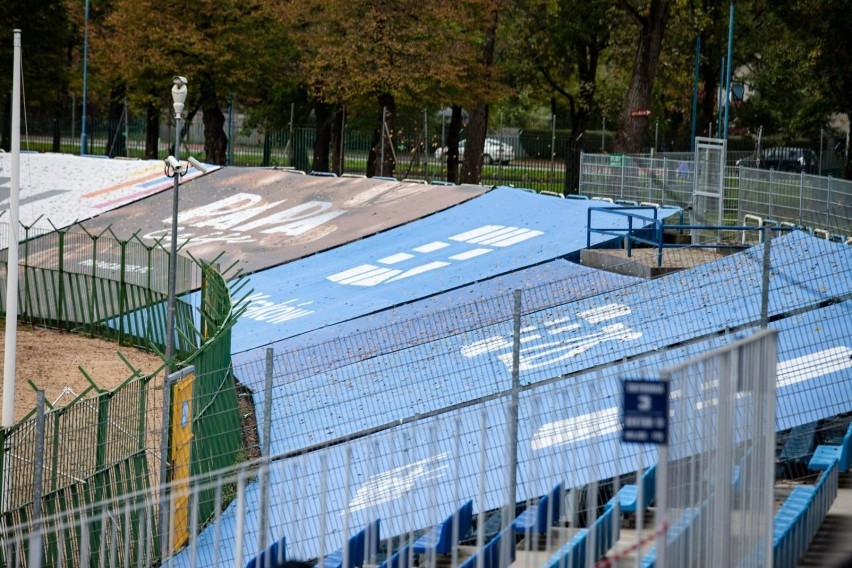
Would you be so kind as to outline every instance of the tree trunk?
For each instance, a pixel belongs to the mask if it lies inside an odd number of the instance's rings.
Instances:
[[[331,170],[339,176],[345,173],[343,164],[345,149],[341,142],[345,134],[344,113],[344,105],[339,105],[336,110],[333,118],[332,129]]]
[[[587,43],[578,43],[575,47],[578,58],[579,98],[577,109],[572,115],[572,136],[574,140],[586,130],[588,119],[595,105],[596,83],[596,76],[600,52],[608,41],[594,37]]]
[[[127,156],[125,134],[123,121],[124,115],[124,108],[125,86],[122,84],[112,88],[109,105],[108,114],[108,128],[109,128],[106,154],[111,158],[118,156]]]
[[[669,10],[669,0],[651,0],[649,10],[645,16],[632,12],[640,24],[640,31],[631,82],[626,96],[624,108],[614,145],[617,152],[636,153],[641,150],[644,134],[649,122],[648,116],[631,116],[631,112],[650,110],[652,93]]]
[[[468,131],[465,147],[461,176],[461,183],[479,183],[481,179],[481,172],[484,146],[488,125],[489,108],[487,103],[480,102],[475,104],[469,116]],[[483,81],[488,85],[491,81],[491,68],[493,64],[496,39],[496,33],[499,17],[499,3],[492,3],[489,7],[488,18],[481,55],[481,62],[485,71]]]
[[[159,128],[160,124],[160,110],[153,104],[149,104],[146,110],[146,132],[145,155],[145,159],[158,159]]]
[[[475,184],[480,182],[483,159],[483,151],[487,130],[489,108],[487,104],[479,103],[474,107],[469,116],[467,135],[460,179],[462,183],[471,183]]]
[[[708,62],[702,63],[700,67],[704,88],[701,104],[700,122],[696,126],[697,135],[713,136],[713,130],[710,126],[716,121],[716,113],[715,115],[717,92],[717,75],[718,71],[709,62],[708,58]]]
[[[317,102],[315,106],[316,136],[313,155],[312,170],[319,172],[329,172],[329,148],[332,136],[333,109],[331,105],[325,103]]]
[[[220,107],[214,85],[208,80],[202,80],[200,91],[200,107],[203,113],[205,160],[209,163],[219,165],[225,165],[227,158],[227,149],[228,141],[225,129],[225,116]]]
[[[391,135],[393,135],[396,110],[396,104],[393,95],[386,93],[378,97],[379,108],[378,127],[374,132],[367,167],[367,176],[372,177],[377,175],[386,176],[394,176],[396,163]],[[385,111],[384,120],[387,130],[382,137],[383,120],[381,115]],[[384,142],[384,164],[381,163],[382,157],[382,146]]]
[[[447,134],[447,181],[453,183],[459,183],[459,167],[458,148],[462,123],[462,108],[458,105],[452,105],[451,116]]]

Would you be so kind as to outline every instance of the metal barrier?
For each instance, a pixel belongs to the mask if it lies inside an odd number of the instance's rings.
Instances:
[[[587,210],[587,248],[591,248],[591,233],[608,235],[622,238],[628,259],[632,257],[632,250],[637,243],[657,248],[657,268],[662,266],[663,252],[664,248],[706,248],[716,250],[731,249],[740,250],[748,247],[744,244],[729,244],[737,240],[734,238],[725,240],[721,238],[716,242],[709,242],[682,244],[664,242],[665,229],[678,233],[699,231],[706,232],[717,232],[720,236],[724,233],[734,235],[738,232],[742,233],[742,243],[746,243],[746,234],[756,232],[760,234],[760,241],[763,242],[764,229],[770,227],[764,223],[758,226],[689,225],[685,224],[664,224],[663,220],[657,217],[657,207],[592,207]],[[628,228],[595,227],[592,222],[592,215],[596,212],[628,218]],[[653,217],[631,212],[637,209],[654,211]],[[772,230],[780,232],[794,230],[788,227],[771,227]],[[634,226],[634,218],[641,222],[639,227]],[[650,238],[643,236],[649,233],[653,236]]]
[[[852,181],[803,173],[793,173],[728,165],[724,170],[724,224],[741,225],[746,214],[826,231],[830,234],[847,235],[852,231]],[[677,205],[685,209],[693,205],[694,163],[686,154],[681,159],[623,156],[615,161],[611,155],[582,153],[580,161],[580,193],[613,199],[627,199]]]

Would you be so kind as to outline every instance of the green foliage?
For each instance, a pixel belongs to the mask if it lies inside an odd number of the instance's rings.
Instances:
[[[181,73],[190,81],[189,113],[199,108],[225,109],[232,97],[247,116],[246,127],[270,131],[288,127],[291,103],[296,103],[296,125],[309,125],[315,101],[346,106],[347,127],[367,131],[375,129],[377,96],[390,95],[398,106],[398,129],[409,133],[422,128],[422,109],[461,105],[469,112],[479,103],[490,104],[489,125],[510,124],[526,129],[543,126],[555,111],[559,128],[599,128],[604,117],[609,131],[622,119],[643,22],[655,1],[668,5],[665,35],[650,99],[651,125],[658,121],[666,135],[686,146],[691,115],[695,38],[701,35],[699,134],[716,116],[716,98],[721,60],[727,49],[729,0],[479,0],[416,2],[409,0],[305,0],[301,2],[266,0],[200,0],[189,9],[160,0],[90,0],[89,33],[89,115],[102,116],[111,97],[125,87],[131,109],[138,116],[151,105],[165,112],[170,106],[170,76]],[[745,0],[736,3],[734,50],[735,81],[747,82],[750,99],[731,111],[732,132],[747,133],[763,126],[765,134],[814,137],[834,113],[852,109],[852,64],[846,55],[852,47],[852,12],[844,0]],[[83,0],[9,0],[0,4],[5,41],[0,42],[0,101],[6,107],[11,84],[11,28],[24,29],[24,69],[28,112],[45,116],[64,106],[68,115],[72,95],[82,94]],[[492,63],[486,65],[482,56],[487,44],[486,26],[494,9],[499,15]],[[441,126],[433,115],[427,118],[431,130]]]
[[[13,58],[13,29],[21,29],[22,59],[22,88],[26,96],[27,110],[36,112],[43,109],[45,114],[54,113],[65,101],[70,78],[70,71],[67,60],[67,53],[73,40],[71,21],[63,3],[52,0],[3,0],[0,4],[0,111],[0,125],[4,140],[8,141],[9,117],[11,102]]]

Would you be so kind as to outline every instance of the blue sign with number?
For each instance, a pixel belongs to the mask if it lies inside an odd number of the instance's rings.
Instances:
[[[641,443],[666,444],[668,440],[668,412],[669,382],[631,379],[623,379],[622,439],[624,442]]]

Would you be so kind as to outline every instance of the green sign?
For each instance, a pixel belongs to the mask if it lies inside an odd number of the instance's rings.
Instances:
[[[609,156],[609,166],[612,167],[620,168],[624,166],[624,161],[625,157],[624,154],[613,154]]]

